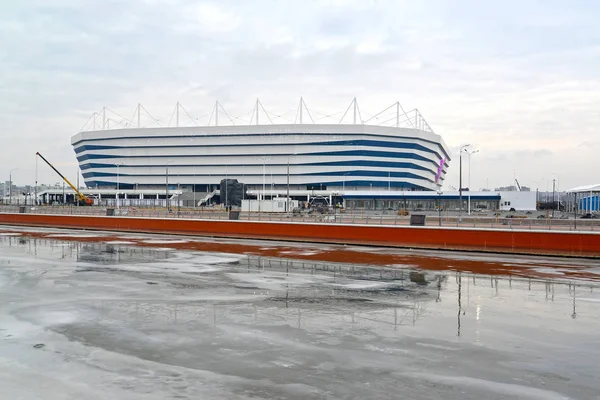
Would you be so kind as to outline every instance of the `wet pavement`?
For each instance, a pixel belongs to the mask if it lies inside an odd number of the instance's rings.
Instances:
[[[4,229],[0,233],[0,398],[15,399],[384,399],[600,399],[600,266],[598,260],[575,260],[433,252],[298,245],[272,250],[278,243],[253,241],[219,241],[232,252],[200,250],[192,239],[153,235],[122,235],[68,231]],[[355,261],[333,262],[328,255],[337,251],[355,255]],[[385,255],[395,258],[393,263],[369,262]]]

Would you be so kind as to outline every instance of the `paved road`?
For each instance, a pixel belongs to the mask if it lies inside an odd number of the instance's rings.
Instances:
[[[23,399],[332,399],[566,399],[597,399],[600,392],[598,374],[600,317],[598,281],[586,279],[568,280],[560,272],[560,259],[549,260],[528,258],[477,255],[470,262],[522,264],[557,279],[478,275],[451,271],[453,265],[462,255],[430,254],[450,268],[446,271],[425,271],[405,264],[376,269],[363,264],[333,264],[239,254],[176,250],[175,245],[186,239],[146,235],[123,235],[103,238],[103,234],[62,231],[37,238],[6,231],[0,234],[0,398]],[[579,261],[595,272],[600,268],[594,261]],[[98,238],[98,242],[75,240],[79,238]],[[312,250],[306,246],[297,247],[308,254]]]

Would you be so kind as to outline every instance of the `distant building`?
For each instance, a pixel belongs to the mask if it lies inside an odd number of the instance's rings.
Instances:
[[[503,187],[495,188],[495,191],[504,191],[502,192],[511,191],[519,191],[517,187],[514,185],[510,185],[512,186],[507,186]],[[527,192],[531,191],[531,188],[526,186],[521,186],[520,192],[521,191]]]

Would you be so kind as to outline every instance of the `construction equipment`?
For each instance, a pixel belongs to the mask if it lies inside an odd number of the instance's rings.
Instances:
[[[47,160],[38,152],[36,152],[37,157],[38,156],[56,172],[73,190],[77,196],[77,204],[84,206],[89,206],[93,205],[93,200],[89,198],[82,193],[65,177]]]
[[[515,178],[516,187],[518,191],[521,191],[522,190],[520,185],[517,179]]]

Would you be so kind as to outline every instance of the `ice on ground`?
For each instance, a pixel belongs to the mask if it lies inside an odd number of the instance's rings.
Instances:
[[[550,400],[568,400],[570,397],[557,392],[535,388],[519,384],[505,383],[475,378],[467,376],[447,376],[425,373],[406,373],[400,375],[439,384],[462,386],[466,389],[471,388],[480,390],[492,394],[492,393],[519,399]]]

